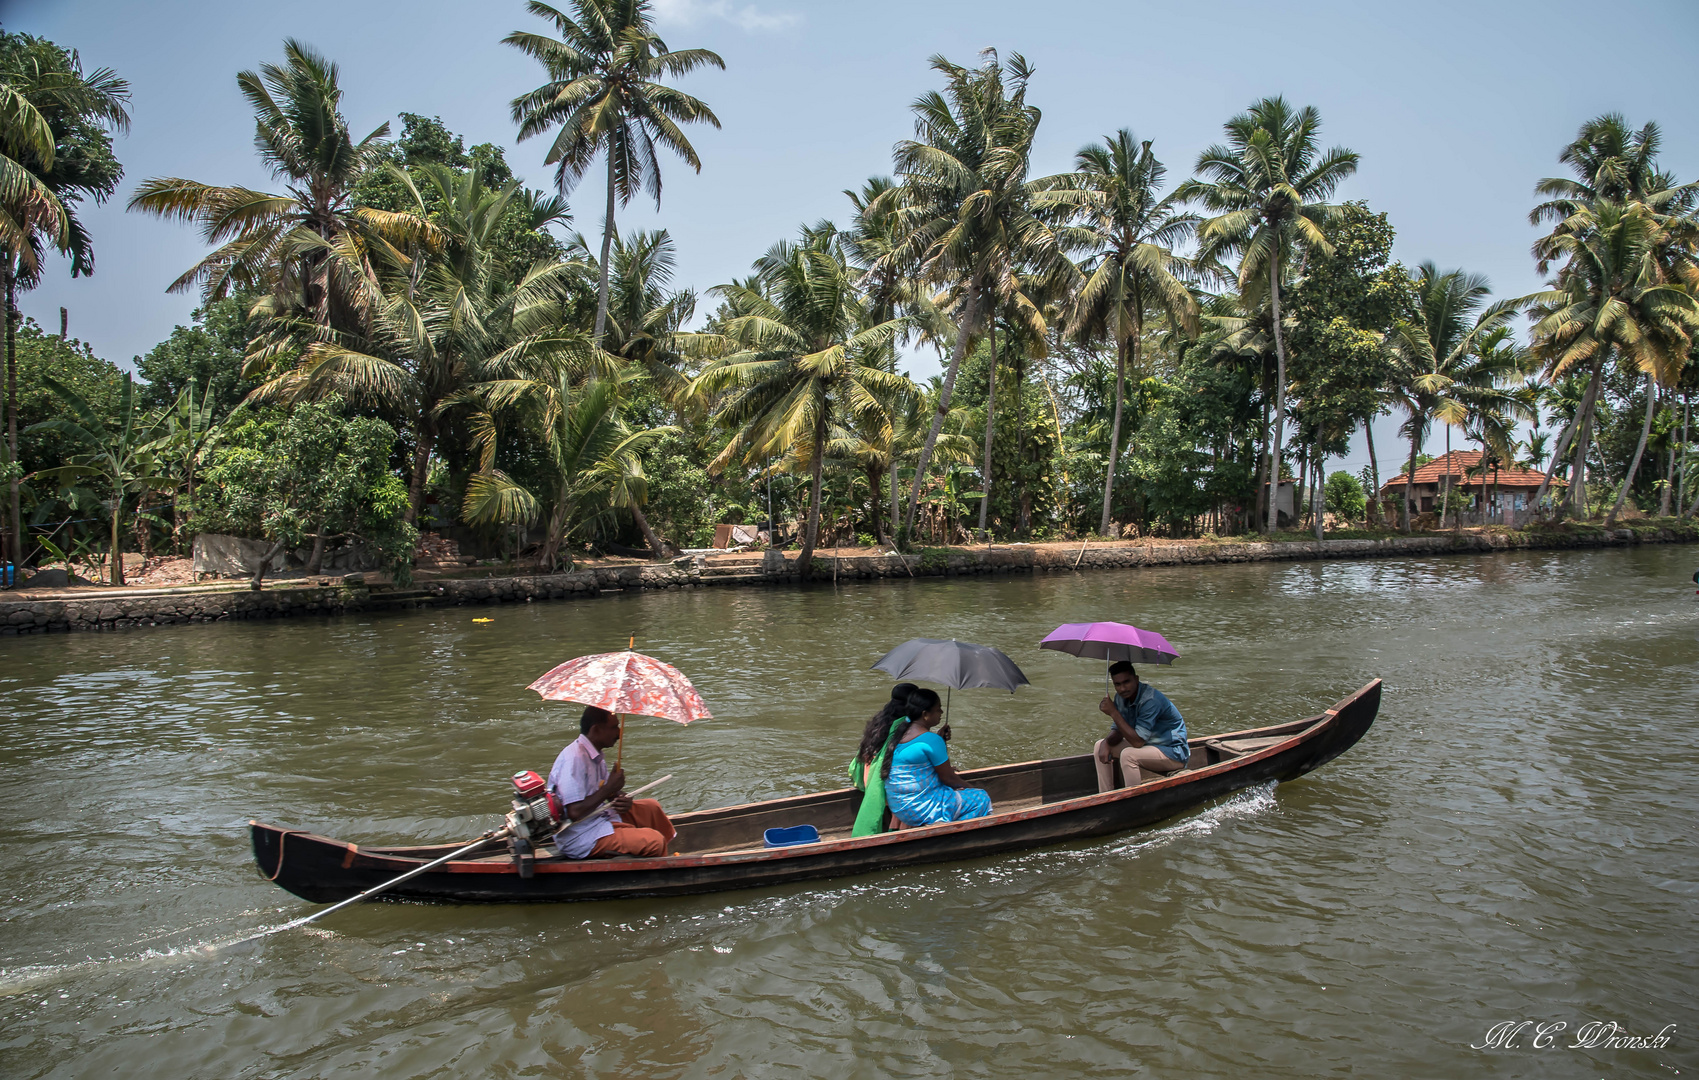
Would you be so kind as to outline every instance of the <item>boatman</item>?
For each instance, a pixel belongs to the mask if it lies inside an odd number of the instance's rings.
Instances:
[[[620,741],[619,716],[595,706],[587,706],[581,718],[581,736],[563,750],[552,767],[547,784],[561,802],[568,824],[553,837],[557,851],[567,859],[664,856],[668,843],[677,833],[656,799],[635,799],[621,794],[626,780],[622,768],[609,769],[602,752]]]
[[[1112,730],[1094,745],[1094,757],[1100,794],[1115,789],[1115,758],[1119,758],[1124,788],[1141,784],[1145,772],[1164,775],[1184,769],[1189,759],[1187,734],[1181,714],[1164,694],[1139,679],[1131,662],[1119,661],[1108,668],[1116,693],[1102,699],[1098,708],[1112,720]]]

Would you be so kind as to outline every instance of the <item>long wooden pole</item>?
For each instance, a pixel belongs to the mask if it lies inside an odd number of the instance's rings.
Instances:
[[[475,849],[493,839],[506,833],[508,829],[504,826],[485,833],[472,842],[452,852],[323,910],[285,924],[257,937],[300,927],[341,909],[376,895],[404,882],[427,872]],[[280,848],[279,859],[281,863],[282,853]]]

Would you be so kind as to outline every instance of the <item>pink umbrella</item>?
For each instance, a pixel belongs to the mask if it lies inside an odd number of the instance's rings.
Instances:
[[[628,715],[650,716],[685,724],[712,716],[690,681],[673,666],[629,649],[624,651],[580,657],[559,665],[529,685],[545,699],[572,701],[602,708],[621,717],[621,745],[616,767],[623,757],[623,718]]]
[[[1065,652],[1076,656],[1114,661],[1124,660],[1139,663],[1171,664],[1178,655],[1177,650],[1160,634],[1117,622],[1096,622],[1092,623],[1068,624],[1061,625],[1041,642],[1041,648]]]

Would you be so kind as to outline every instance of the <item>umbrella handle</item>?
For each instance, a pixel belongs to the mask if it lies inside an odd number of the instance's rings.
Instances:
[[[620,713],[620,729],[618,750],[616,754],[616,769],[622,768],[623,750],[623,732],[625,720],[625,715]]]

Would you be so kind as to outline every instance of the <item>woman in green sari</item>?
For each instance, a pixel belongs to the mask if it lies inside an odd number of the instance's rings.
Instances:
[[[852,835],[858,837],[881,834],[887,829],[889,818],[884,792],[885,760],[890,751],[890,737],[900,721],[910,694],[918,688],[913,683],[901,683],[892,688],[891,699],[867,722],[859,750],[848,766],[849,779],[853,788],[862,793]]]

